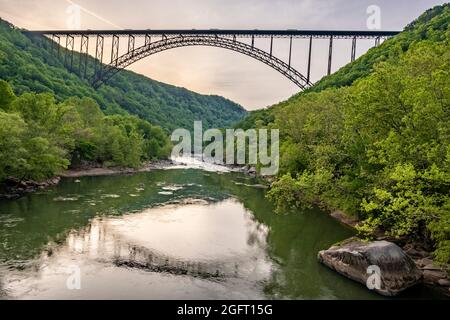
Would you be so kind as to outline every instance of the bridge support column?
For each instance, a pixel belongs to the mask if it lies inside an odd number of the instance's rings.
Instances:
[[[351,60],[351,62],[354,62],[356,57],[356,44],[357,38],[355,37],[353,37],[352,42]]]
[[[112,42],[111,60],[111,64],[115,64],[115,66],[117,66],[119,54],[119,43],[120,39],[117,35],[113,35]]]
[[[66,49],[64,59],[64,65],[67,67],[71,66],[70,67],[71,72],[73,68],[74,44],[74,37],[71,35],[67,35],[66,40]],[[69,58],[70,60],[70,66],[69,63]]]
[[[329,75],[331,74],[332,66],[332,61],[333,45],[333,36],[330,37],[329,48],[329,53],[328,64],[328,68],[327,75]]]
[[[52,35],[53,47],[54,51],[56,52],[58,57],[59,57],[60,53],[60,36],[54,34]]]
[[[273,36],[271,36],[270,43],[270,56],[272,56],[273,48]]]
[[[375,47],[378,47],[379,46],[381,42],[381,38],[380,37],[376,37],[378,38],[375,38]]]
[[[253,34],[252,36],[251,44],[252,50],[254,48],[255,38]]]
[[[151,44],[151,36],[147,34],[145,36],[145,46],[147,46]]]
[[[82,35],[81,38],[80,50],[79,61],[79,71],[80,75],[84,74],[84,78],[86,78],[87,72],[88,57],[89,43],[89,37],[85,35]],[[83,63],[84,61],[84,65],[83,67]]]
[[[292,46],[292,35],[290,38],[289,53],[289,59],[288,64],[290,70],[291,67],[291,62]]]
[[[101,35],[97,35],[96,46],[96,52],[94,70],[94,76],[95,76],[102,71],[103,54],[104,44],[104,37]]]
[[[312,44],[313,38],[314,37],[310,36],[309,47],[308,61],[307,70],[307,81],[310,82],[310,75],[311,67],[312,49]]]
[[[133,51],[134,51],[135,47],[135,39],[134,35],[131,35],[130,33],[128,40],[128,53],[129,53]]]

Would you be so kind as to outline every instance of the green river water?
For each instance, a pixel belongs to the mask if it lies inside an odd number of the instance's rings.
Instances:
[[[316,252],[350,236],[354,233],[317,209],[282,215],[275,214],[271,205],[265,198],[265,190],[253,186],[257,181],[240,173],[209,172],[196,169],[178,168],[128,175],[63,179],[59,185],[27,196],[20,199],[0,202],[0,299],[237,299],[383,299],[363,286],[341,276],[318,263]],[[434,291],[421,285],[404,293],[400,298],[429,298],[438,297]],[[68,288],[68,278],[75,274],[79,275],[80,289]]]

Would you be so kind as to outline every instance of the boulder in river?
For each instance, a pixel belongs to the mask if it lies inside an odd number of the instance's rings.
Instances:
[[[351,279],[359,282],[371,289],[382,295],[389,296],[394,296],[406,289],[420,282],[422,278],[422,273],[417,267],[413,260],[399,247],[395,244],[387,241],[380,241],[366,242],[353,238],[340,245],[334,246],[327,250],[320,251],[318,255],[319,261],[334,270]]]

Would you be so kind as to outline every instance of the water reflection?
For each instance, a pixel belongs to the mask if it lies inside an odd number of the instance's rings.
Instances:
[[[57,186],[14,201],[0,201],[0,298],[81,299],[252,299],[280,298],[304,299],[376,299],[380,297],[358,284],[341,276],[318,263],[317,252],[352,235],[352,231],[339,224],[325,213],[316,209],[296,212],[289,215],[275,215],[272,206],[265,198],[265,190],[257,187],[261,182],[238,173],[218,173],[187,169],[160,170],[128,176],[88,177],[77,179],[65,179]],[[81,290],[68,290],[66,283],[74,267],[79,268],[81,276]],[[419,287],[401,296],[411,298],[430,298],[433,293],[424,287]]]
[[[103,280],[103,269],[92,269],[92,265],[103,265],[114,273],[126,273],[131,280],[141,272],[150,273],[154,276],[189,279],[202,281],[203,292],[198,288],[200,296],[215,294],[219,297],[226,298],[236,290],[241,298],[243,293],[248,292],[246,298],[260,298],[263,285],[268,282],[275,266],[267,253],[267,240],[268,228],[255,220],[253,216],[236,199],[229,199],[218,203],[179,205],[171,205],[149,209],[139,213],[119,218],[94,218],[87,227],[71,232],[63,246],[55,246],[50,252],[40,258],[40,268],[33,274],[27,273],[22,280],[19,274],[14,280],[15,284],[8,287],[10,297],[29,298],[72,296],[72,292],[64,288],[64,277],[68,277],[64,269],[70,265],[68,261],[80,266],[81,278],[91,278],[88,283],[83,282],[83,296],[96,296]],[[134,282],[127,290],[144,292],[149,289],[145,283]],[[152,292],[165,291],[165,281],[159,281],[151,286]],[[183,288],[188,292],[194,290],[191,284]],[[111,279],[110,287],[114,289],[116,281]],[[31,293],[24,288],[35,288]],[[106,295],[101,298],[112,298],[114,296]],[[171,298],[179,297],[175,293]],[[215,282],[212,288],[210,282]]]
[[[176,206],[172,205],[147,210],[141,213],[121,218],[95,219],[88,228],[70,234],[66,243],[70,251],[88,255],[95,258],[113,262],[116,266],[126,266],[153,272],[165,272],[178,275],[185,274],[207,278],[247,277],[251,276],[264,280],[271,269],[272,265],[266,252],[268,228],[254,220],[252,215],[245,210],[238,201],[230,199],[216,204]]]

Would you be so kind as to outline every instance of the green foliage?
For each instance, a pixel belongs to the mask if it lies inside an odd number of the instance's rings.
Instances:
[[[225,127],[241,119],[246,115],[246,111],[239,105],[222,97],[210,95],[201,95],[185,89],[164,84],[126,70],[119,73],[106,84],[96,90],[91,87],[88,81],[79,76],[78,67],[80,57],[79,53],[74,52],[74,72],[69,72],[64,65],[65,48],[60,48],[61,55],[56,55],[49,39],[24,33],[8,23],[0,19],[0,78],[9,82],[18,96],[26,92],[42,93],[47,92],[53,93],[58,101],[63,101],[73,96],[80,97],[91,97],[108,114],[133,114],[163,128],[167,133],[179,127],[191,129],[195,120],[202,120],[205,128]],[[88,57],[88,75],[92,76],[94,72],[94,58]]]
[[[312,89],[264,111],[264,119],[275,118],[266,126],[280,128],[280,177],[274,183],[267,196],[275,202],[279,211],[308,205],[317,201],[359,216],[362,223],[359,227],[360,233],[373,234],[380,231],[395,237],[421,241],[434,245],[436,262],[450,266],[450,49],[449,34],[450,9],[448,4],[429,11],[408,27],[405,32],[372,50],[368,54],[317,85]],[[350,76],[355,78],[350,81],[344,80],[344,73],[363,69]],[[256,114],[247,119],[255,124],[262,114]]]
[[[47,93],[41,94],[25,93],[7,103],[9,112],[0,112],[0,182],[8,177],[41,180],[55,175],[67,168],[69,164],[76,165],[84,163],[95,163],[107,166],[138,167],[143,161],[167,157],[171,147],[170,141],[162,129],[134,116],[123,115],[105,116],[96,102],[90,98],[71,98],[58,104],[53,95]],[[0,89],[0,96],[5,97],[11,90],[10,86],[1,84]]]
[[[16,114],[9,114],[4,112],[0,112],[0,181],[4,180],[8,175],[19,173],[21,165],[23,164],[24,158],[26,151],[23,146],[24,144],[24,135],[27,129],[26,124],[20,116]]]
[[[66,151],[54,145],[46,138],[38,136],[26,140],[23,147],[27,150],[26,154],[24,164],[20,169],[21,178],[40,180],[50,177],[58,173],[69,165],[69,160],[65,158]]]
[[[5,111],[9,111],[9,108],[11,104],[15,97],[15,96],[12,89],[6,81],[2,80],[0,80],[0,109]]]
[[[437,42],[444,41],[448,41],[449,35],[448,25],[450,20],[450,4],[445,4],[431,9],[426,12],[404,29],[406,30],[393,38],[387,40],[379,47],[373,48],[354,62],[345,66],[333,74],[321,80],[313,87],[309,91],[318,92],[327,88],[336,87],[348,86],[358,79],[368,76],[379,62],[386,61],[394,62],[415,43],[428,39]]]
[[[325,169],[319,169],[313,173],[306,171],[301,172],[294,180],[290,174],[283,175],[280,179],[273,183],[272,187],[267,194],[268,198],[275,202],[276,206],[276,211],[280,213],[286,210],[294,208],[309,207],[319,199],[318,196],[322,194],[328,190],[332,182],[333,174]]]
[[[260,109],[262,110],[257,110],[253,111],[246,117],[234,125],[235,128],[237,128],[245,130],[255,128],[255,124],[259,124],[259,126],[266,126],[271,123],[274,122],[275,119],[273,115],[269,109]]]

